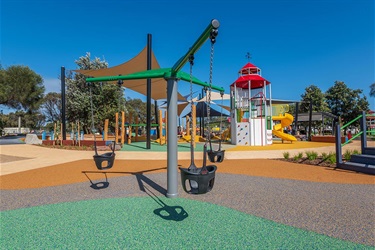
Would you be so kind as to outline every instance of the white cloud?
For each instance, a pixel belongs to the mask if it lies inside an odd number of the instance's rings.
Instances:
[[[60,79],[56,78],[46,78],[45,80],[44,78],[45,94],[46,94],[50,92],[55,92],[60,93],[61,91],[61,83]]]

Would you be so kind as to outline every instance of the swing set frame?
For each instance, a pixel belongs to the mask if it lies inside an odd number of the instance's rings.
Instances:
[[[168,129],[167,134],[168,139],[167,150],[167,192],[166,197],[171,198],[178,197],[178,153],[177,149],[178,144],[177,137],[177,109],[178,99],[177,97],[178,81],[183,80],[189,82],[205,87],[209,87],[220,92],[224,92],[224,88],[205,83],[194,77],[191,78],[189,74],[181,71],[182,67],[189,61],[189,57],[195,54],[206,41],[210,38],[211,32],[217,32],[220,25],[218,20],[213,19],[196,41],[184,55],[170,68],[165,68],[142,71],[126,75],[116,76],[110,76],[91,78],[86,78],[86,82],[100,82],[124,80],[163,78],[167,81],[167,111],[170,118],[167,122]]]

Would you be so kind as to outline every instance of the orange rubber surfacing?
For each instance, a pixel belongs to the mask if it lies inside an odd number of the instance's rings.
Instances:
[[[108,178],[138,174],[146,174],[166,172],[167,162],[163,160],[115,160],[114,168],[104,171],[96,170],[94,160],[80,160],[71,162],[2,176],[0,176],[1,189],[18,189],[37,188],[70,184],[74,183],[89,182],[87,176],[92,180],[97,180],[105,178],[104,173],[105,172]],[[225,160],[216,166],[218,167],[217,173],[238,174],[244,175],[297,180],[316,182],[343,183],[348,184],[375,184],[375,177],[370,175],[318,166],[291,163],[278,160],[250,159],[244,160]],[[186,167],[190,165],[190,160],[179,160],[179,166]],[[196,165],[201,166],[203,161],[197,160]]]

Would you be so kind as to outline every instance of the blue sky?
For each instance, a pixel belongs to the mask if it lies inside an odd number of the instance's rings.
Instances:
[[[106,60],[111,67],[129,60],[140,52],[146,44],[147,33],[152,34],[152,47],[161,67],[170,67],[184,54],[213,19],[218,19],[220,23],[219,34],[215,47],[213,78],[214,84],[223,87],[229,94],[229,85],[238,78],[237,71],[247,63],[246,52],[251,53],[251,62],[261,68],[263,77],[272,82],[272,97],[277,99],[300,100],[307,86],[314,84],[324,91],[333,86],[335,80],[344,81],[351,89],[363,89],[370,103],[370,108],[375,109],[375,100],[369,97],[370,85],[375,82],[374,47],[375,8],[373,0],[210,0],[173,1],[169,0],[63,0],[1,0],[1,31],[0,56],[2,66],[6,68],[12,65],[26,65],[43,77],[47,91],[61,92],[58,78],[61,66],[65,66],[67,70],[77,68],[74,61],[89,52],[93,58],[98,57]],[[209,80],[209,41],[195,55],[194,75],[205,82]],[[189,94],[189,83],[179,82],[179,91],[183,94]],[[127,95],[133,98],[141,97],[128,90]],[[188,65],[182,69],[188,73]],[[200,87],[194,87],[198,92]]]

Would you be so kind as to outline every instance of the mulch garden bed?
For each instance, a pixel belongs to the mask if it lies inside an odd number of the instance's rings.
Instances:
[[[296,160],[292,158],[287,159],[283,158],[280,159],[280,160],[292,163],[300,164],[313,165],[318,166],[335,168],[336,167],[336,163],[331,163],[326,160],[322,158],[317,158],[313,160],[310,160],[306,157],[304,157],[297,160]]]

